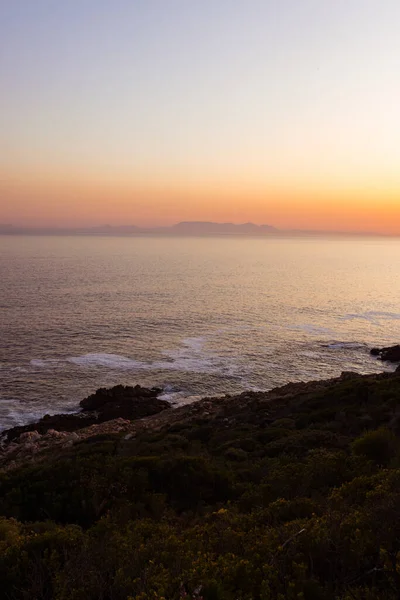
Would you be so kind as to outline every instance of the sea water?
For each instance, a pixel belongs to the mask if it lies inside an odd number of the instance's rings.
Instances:
[[[344,369],[364,373],[393,369],[370,356],[369,347],[400,343],[400,240],[387,238],[301,237],[199,237],[137,236],[133,237],[59,236],[4,236],[0,236],[0,429],[31,421],[46,413],[76,410],[80,400],[100,387],[119,384],[163,387],[162,397],[178,405],[204,396],[267,389],[290,382],[338,376]]]

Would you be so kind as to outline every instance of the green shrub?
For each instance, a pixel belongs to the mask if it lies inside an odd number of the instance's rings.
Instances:
[[[387,465],[396,454],[398,447],[398,442],[393,432],[385,428],[380,428],[373,431],[367,432],[355,440],[352,445],[353,452],[357,455],[362,455],[380,465]]]

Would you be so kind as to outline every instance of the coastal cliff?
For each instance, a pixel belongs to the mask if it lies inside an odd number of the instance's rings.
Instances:
[[[0,572],[7,598],[104,599],[196,598],[228,600],[245,599],[392,599],[399,597],[398,559],[400,548],[400,369],[395,372],[361,376],[348,372],[335,379],[291,384],[266,392],[248,392],[235,396],[209,398],[173,410],[156,399],[157,391],[138,387],[101,390],[81,403],[83,416],[96,419],[88,425],[57,430],[42,421],[5,435],[1,454],[0,497]],[[101,411],[114,398],[119,398],[121,416],[103,420]]]

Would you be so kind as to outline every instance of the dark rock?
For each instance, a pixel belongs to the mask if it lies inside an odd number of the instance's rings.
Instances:
[[[131,404],[132,400],[145,399],[157,399],[157,395],[163,390],[156,388],[149,389],[137,385],[133,387],[120,385],[118,385],[111,388],[100,388],[93,394],[89,396],[80,402],[80,406],[85,410],[103,410],[104,406],[111,403],[118,405],[122,405]]]
[[[383,351],[381,355],[381,359],[386,361],[393,362],[400,362],[400,345],[395,345],[395,346],[383,349]]]
[[[86,411],[96,411],[98,418],[98,422],[101,422],[119,417],[132,420],[137,419],[157,413],[171,406],[166,402],[158,399],[157,396],[161,390],[157,388],[148,389],[137,385],[133,387],[119,385],[109,389],[101,388],[85,399],[80,402],[80,406]]]
[[[395,346],[380,348],[371,348],[370,354],[374,356],[378,356],[379,359],[383,361],[394,362],[400,362],[400,345],[393,345]]]
[[[9,442],[19,437],[22,433],[33,431],[44,434],[51,429],[61,431],[72,432],[94,424],[102,423],[113,419],[122,418],[130,420],[135,420],[158,413],[170,407],[169,403],[156,397],[162,390],[158,388],[147,389],[138,385],[132,387],[119,385],[109,389],[101,388],[80,402],[81,412],[69,414],[46,415],[36,423],[15,427],[2,433],[2,437]]]
[[[51,429],[70,432],[89,426],[98,422],[96,414],[74,413],[76,414],[68,414],[46,415],[36,423],[34,423],[22,426],[17,426],[9,430],[3,432],[2,435],[8,442],[16,439],[21,435],[27,432],[35,431],[42,435]]]

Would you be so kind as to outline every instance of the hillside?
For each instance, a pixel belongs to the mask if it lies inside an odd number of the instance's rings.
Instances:
[[[3,448],[0,503],[0,576],[4,599],[106,600],[202,598],[211,600],[290,599],[398,599],[400,594],[400,371],[393,374],[362,376],[346,373],[334,380],[287,385],[266,393],[248,393],[203,401],[176,410],[170,409],[137,420],[119,419],[68,432],[26,433]]]

